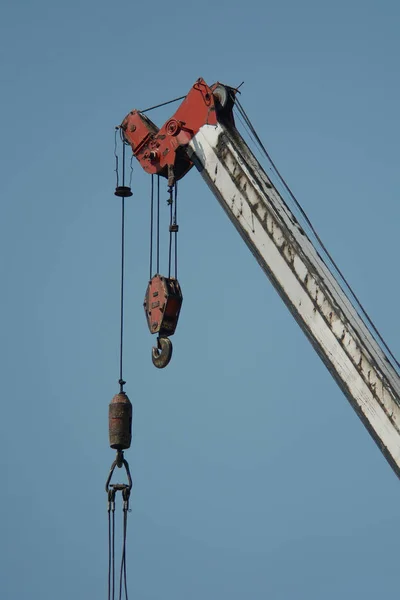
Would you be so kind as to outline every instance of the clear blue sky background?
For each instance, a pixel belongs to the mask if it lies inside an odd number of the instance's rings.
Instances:
[[[1,88],[1,167],[2,395],[0,471],[0,578],[3,600],[106,599],[107,541],[105,478],[115,454],[108,448],[107,405],[118,388],[119,203],[114,196],[113,128],[134,107],[142,108],[186,93],[199,76],[236,85],[245,80],[241,98],[260,135],[332,253],[396,354],[400,354],[398,259],[399,187],[399,5],[395,0],[198,2],[51,1],[4,1],[0,10]],[[151,338],[141,308],[148,277],[149,178],[135,163],[132,199],[127,206],[126,388],[134,406],[134,440],[128,457],[135,481],[128,532],[128,572],[130,597],[143,600],[264,599],[285,600],[390,599],[398,597],[398,569],[400,485],[397,479],[198,174],[192,170],[180,187],[180,278],[185,298],[170,367],[157,372],[150,362]],[[151,117],[161,125],[176,108],[167,107]]]

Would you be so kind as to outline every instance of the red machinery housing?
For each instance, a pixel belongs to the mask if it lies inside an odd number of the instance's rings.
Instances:
[[[160,130],[146,115],[137,110],[133,110],[126,116],[121,125],[125,139],[131,146],[133,153],[148,174],[158,174],[170,179],[169,184],[180,179],[189,171],[193,164],[183,149],[203,125],[216,125],[221,117],[233,121],[232,111],[233,99],[227,98],[227,90],[231,90],[233,98],[236,90],[217,83],[209,87],[201,77],[196,82],[172,118],[167,121]]]
[[[217,83],[209,87],[201,77],[195,83],[173,116],[160,129],[144,114],[137,110],[133,110],[126,116],[121,125],[124,139],[131,147],[134,155],[148,174],[156,174],[167,178],[170,191],[177,180],[181,179],[191,168],[193,164],[186,151],[186,147],[203,125],[216,126],[219,121],[233,122],[232,111],[236,90]],[[175,332],[182,304],[182,293],[177,279],[156,274],[149,283],[146,293],[144,304],[145,312],[150,332],[159,334],[157,348],[153,348],[152,359],[156,367],[163,368],[169,363],[172,353],[172,344],[168,338]]]

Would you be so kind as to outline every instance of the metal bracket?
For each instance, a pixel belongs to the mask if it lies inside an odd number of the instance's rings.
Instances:
[[[110,470],[105,486],[105,489],[110,499],[113,492],[115,497],[115,492],[120,491],[124,492],[125,489],[130,493],[133,485],[128,462],[124,459],[123,451],[119,450],[118,449],[116,458],[112,464]],[[124,465],[127,476],[128,484],[110,484],[112,478],[115,467],[121,468]]]

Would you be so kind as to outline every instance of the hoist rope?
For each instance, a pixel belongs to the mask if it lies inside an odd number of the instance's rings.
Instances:
[[[126,156],[124,139],[121,134],[122,148],[122,186],[119,186],[119,168],[116,132],[114,149],[117,186],[114,194],[121,199],[121,267],[120,290],[120,343],[119,366],[119,377],[120,393],[113,398],[109,406],[109,432],[110,446],[117,449],[117,455],[112,465],[105,485],[108,501],[108,600],[115,600],[116,591],[115,578],[115,497],[117,491],[121,491],[123,499],[123,541],[119,589],[119,600],[122,600],[122,586],[124,582],[125,600],[128,600],[126,572],[126,546],[127,524],[127,513],[129,509],[129,499],[132,487],[132,480],[128,463],[124,458],[123,449],[130,448],[131,438],[131,427],[132,407],[129,399],[124,392],[123,367],[124,315],[125,229],[125,197],[132,196],[130,187],[125,187],[125,178]],[[116,467],[120,468],[124,465],[129,484],[111,484],[112,477]],[[130,165],[130,184],[132,179],[133,167],[131,158]],[[115,431],[115,421],[120,423]]]
[[[123,387],[126,382],[123,379],[123,344],[124,322],[124,273],[125,251],[125,198],[122,196],[121,209],[121,267],[120,290],[120,353],[119,378],[120,392],[123,392]],[[122,185],[125,186],[125,144],[123,144],[122,159]]]
[[[168,204],[170,208],[170,223],[169,230],[170,234],[169,239],[169,249],[168,272],[169,273],[168,277],[171,278],[172,272],[172,246],[174,249],[174,276],[177,280],[178,263],[177,244],[177,235],[178,231],[177,220],[177,181],[174,185],[169,187],[169,194]]]
[[[112,534],[111,517],[111,513],[110,506],[109,504],[108,513],[108,546],[109,550],[108,557],[108,600],[111,600],[112,588],[112,583],[111,579],[112,577],[111,573],[112,569]]]
[[[258,135],[243,107],[236,96],[235,101],[239,114],[243,119],[250,135],[259,147],[262,152],[270,163],[278,178],[305,220],[312,233],[315,237],[324,253],[339,276],[368,323],[398,368],[400,368],[400,363],[396,358],[380,333],[369,315],[347,280],[322,241],[305,211],[284,179]]]
[[[157,174],[157,192],[156,207],[154,205],[155,186],[154,183],[154,174],[151,178],[150,205],[150,235],[149,268],[149,279],[151,280],[153,276],[154,246],[154,221],[156,218],[156,273],[160,274],[160,182],[160,178]],[[169,195],[167,203],[170,209],[168,260],[168,279],[172,274],[172,259],[174,266],[174,276],[177,278],[178,263],[177,248],[177,182],[172,186],[168,186]],[[174,255],[171,253],[174,248]]]
[[[157,176],[157,215],[156,238],[156,266],[157,268],[156,271],[158,275],[160,271],[160,176]]]
[[[168,263],[168,278],[171,278],[171,265],[172,247],[172,243],[173,235],[172,231],[173,219],[173,190],[172,185],[169,189],[169,193],[170,195],[168,201],[168,202],[170,209],[170,215],[169,238],[169,242]]]
[[[119,184],[119,162],[117,150],[117,133],[119,129],[118,127],[115,128],[114,145],[114,149],[115,165],[116,181],[116,185],[118,188]]]
[[[108,600],[115,600],[115,494],[114,490],[110,490],[108,498],[108,545],[109,549],[108,560]]]
[[[125,600],[128,600],[127,584],[126,565],[126,545],[127,523],[127,516],[128,510],[126,506],[124,501],[123,518],[123,540],[121,562],[120,571],[119,594],[119,600],[122,600],[122,585],[124,585]]]
[[[162,103],[145,109],[138,112],[143,113],[145,113],[150,111],[167,105],[184,99],[186,98],[186,95],[185,95]]]
[[[109,547],[108,568],[108,600],[115,600],[116,591],[115,580],[115,493],[115,489],[110,489],[108,497],[108,543]],[[126,487],[122,490],[123,502],[123,522],[122,549],[120,570],[119,579],[119,595],[118,600],[122,600],[122,594],[124,590],[125,600],[128,600],[127,578],[126,565],[126,549],[127,527],[127,517],[129,509],[129,492]]]
[[[151,178],[151,188],[150,211],[150,241],[149,274],[149,280],[151,280],[153,273],[152,274],[153,256],[153,231],[154,209],[154,176],[152,173]]]
[[[178,276],[178,258],[177,239],[178,241],[177,231],[174,232],[175,255],[175,277],[177,280]],[[175,194],[174,215],[174,225],[177,225],[177,201],[178,193],[177,182],[175,182]]]

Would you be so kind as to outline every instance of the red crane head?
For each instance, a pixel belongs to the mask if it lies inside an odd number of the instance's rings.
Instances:
[[[160,130],[144,113],[136,110],[131,111],[122,122],[121,127],[125,141],[129,143],[135,156],[146,172],[167,177],[171,186],[175,180],[181,179],[189,170],[194,165],[184,150],[186,146],[203,125],[214,125],[223,120],[233,122],[232,112],[236,90],[217,83],[209,87],[201,77],[195,83],[172,118],[167,121]]]

